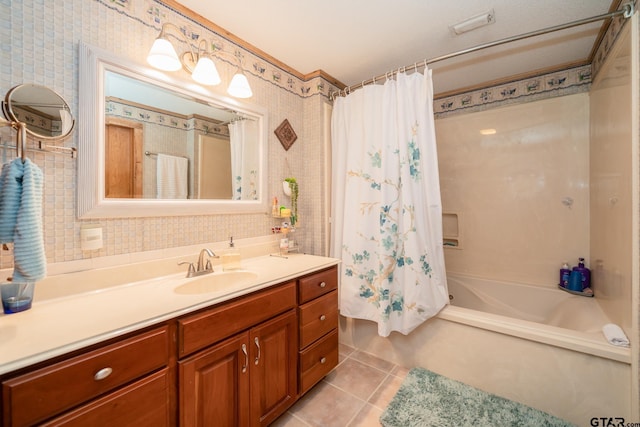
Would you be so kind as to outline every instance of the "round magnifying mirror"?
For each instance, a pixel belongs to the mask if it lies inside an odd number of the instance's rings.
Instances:
[[[67,103],[59,94],[47,87],[34,84],[23,84],[14,87],[7,92],[2,108],[5,117],[10,121],[25,123],[27,133],[40,140],[58,140],[66,137],[71,133],[75,125],[75,120]]]

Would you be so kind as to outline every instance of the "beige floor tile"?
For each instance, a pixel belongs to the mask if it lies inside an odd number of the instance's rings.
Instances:
[[[354,420],[351,421],[348,425],[348,427],[369,427],[380,426],[379,418],[382,414],[383,410],[375,407],[371,405],[367,404],[360,411]]]
[[[365,404],[365,402],[350,394],[324,381],[317,385],[310,391],[297,403],[289,411],[297,417],[310,425],[314,427],[343,427],[347,426],[349,421],[356,415]]]
[[[375,392],[369,399],[368,403],[382,410],[386,408],[397,392],[401,385],[404,379],[400,377],[392,375],[389,375]]]
[[[406,376],[410,370],[411,369],[400,366],[396,365],[391,371],[391,374],[404,378],[406,377]]]
[[[386,373],[382,371],[350,358],[342,363],[327,376],[325,380],[330,383],[343,390],[354,395],[359,398],[366,401],[378,387],[386,377]]]
[[[355,350],[354,348],[341,343],[339,345],[339,362],[341,362],[352,354]]]
[[[386,372],[390,372],[396,365],[392,363],[374,356],[368,353],[357,350],[351,356],[351,358],[357,360]]]
[[[274,422],[269,427],[309,427],[310,425],[291,414],[287,412],[280,417]]]

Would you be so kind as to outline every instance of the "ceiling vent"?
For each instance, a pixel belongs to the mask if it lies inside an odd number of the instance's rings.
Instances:
[[[495,23],[495,14],[493,8],[485,13],[474,16],[467,19],[456,24],[454,24],[449,27],[452,33],[456,35],[459,35],[476,29],[487,25]]]

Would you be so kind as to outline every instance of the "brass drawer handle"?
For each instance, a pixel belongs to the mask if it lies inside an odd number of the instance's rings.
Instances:
[[[254,342],[257,348],[257,355],[254,361],[254,364],[257,365],[259,364],[260,356],[261,349],[260,348],[259,338],[255,336],[254,341]]]
[[[320,359],[320,363],[322,364],[325,364],[326,363],[326,359],[327,358],[323,357]]]
[[[245,359],[244,365],[242,367],[242,373],[246,373],[248,365],[248,355],[247,348],[246,344],[243,343],[241,347],[242,351],[244,355]]]
[[[98,381],[102,380],[106,378],[111,374],[113,370],[110,367],[106,367],[101,369],[94,375],[94,381]]]
[[[326,317],[323,313],[319,318],[320,321],[322,321],[326,320]]]
[[[326,287],[326,283],[323,281],[318,285],[322,288],[325,288]]]

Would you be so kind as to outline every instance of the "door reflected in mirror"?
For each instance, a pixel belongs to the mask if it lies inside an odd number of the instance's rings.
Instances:
[[[210,105],[199,100],[129,76],[112,71],[105,71],[105,198],[183,199],[258,200],[259,159],[259,132],[256,119],[226,107]]]

